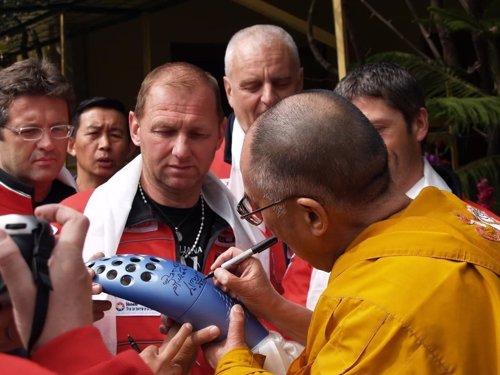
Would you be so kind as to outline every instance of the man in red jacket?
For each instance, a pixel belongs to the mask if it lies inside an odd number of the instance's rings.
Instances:
[[[215,152],[222,140],[226,123],[220,103],[220,93],[216,80],[200,68],[188,63],[177,62],[161,65],[146,76],[141,86],[134,111],[128,115],[132,141],[140,148],[141,154],[96,189],[80,193],[62,202],[81,211],[90,219],[90,227],[84,244],[84,258],[87,259],[100,250],[107,256],[138,253],[152,255],[177,261],[206,274],[217,256],[234,244],[247,249],[265,237],[261,232],[239,218],[236,212],[236,201],[219,179],[208,172]],[[153,343],[161,344],[164,338],[159,331],[160,320],[158,312],[123,299],[106,296],[114,305],[97,324],[111,351],[119,351],[129,348],[128,335],[132,336],[140,347]],[[260,257],[265,268],[269,271],[269,254],[261,252]],[[196,367],[203,375],[211,370]]]
[[[73,101],[73,92],[71,86],[58,70],[56,66],[45,60],[28,59],[15,63],[0,71],[0,214],[32,214],[34,207],[47,203],[57,203],[76,192],[76,187],[71,174],[64,167],[67,145],[72,129],[69,116]]]
[[[35,209],[35,215],[49,221],[60,223],[62,229],[54,247],[49,266],[52,288],[48,303],[48,314],[41,334],[33,347],[31,360],[0,353],[3,375],[25,374],[29,375],[96,374],[180,374],[192,359],[182,355],[179,351],[183,344],[197,346],[216,338],[220,330],[212,326],[191,334],[192,327],[185,324],[169,343],[165,342],[161,347],[149,346],[141,353],[130,350],[113,357],[106,348],[97,329],[92,326],[91,277],[83,263],[81,252],[88,224],[87,218],[71,209],[60,205],[47,205]],[[7,348],[12,340],[12,332],[18,330],[25,347],[31,334],[36,288],[30,271],[18,248],[4,231],[0,231],[0,272],[9,292],[12,306],[0,306],[0,323],[9,316],[8,312],[12,308],[17,326],[7,326],[0,334],[0,347]]]

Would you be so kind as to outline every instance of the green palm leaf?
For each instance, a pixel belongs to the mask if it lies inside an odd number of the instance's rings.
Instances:
[[[433,98],[428,99],[426,102],[431,118],[450,127],[453,133],[458,134],[466,133],[473,126],[480,128],[492,127],[496,127],[500,128],[500,97],[496,96],[483,96],[485,97],[462,98],[453,97]]]
[[[368,61],[391,61],[404,66],[416,77],[428,98],[435,97],[451,96],[458,97],[481,97],[486,95],[481,89],[459,77],[459,71],[441,65],[434,61],[427,61],[415,55],[401,52],[385,52],[371,56]]]
[[[487,178],[491,186],[493,186],[497,195],[500,190],[500,155],[494,155],[494,156],[482,158],[474,161],[462,166],[455,170],[461,182],[462,189],[466,197],[472,200],[475,200],[477,192],[476,184],[483,178]]]

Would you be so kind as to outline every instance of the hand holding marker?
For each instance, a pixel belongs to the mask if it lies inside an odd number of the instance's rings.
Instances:
[[[226,269],[230,268],[232,266],[239,264],[253,255],[261,252],[267,249],[273,245],[277,242],[277,238],[273,236],[260,242],[249,249],[223,263],[220,267]],[[214,271],[211,271],[204,279],[212,278],[214,275]]]

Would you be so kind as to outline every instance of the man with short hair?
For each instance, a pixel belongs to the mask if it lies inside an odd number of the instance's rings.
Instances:
[[[338,83],[333,91],[349,100],[364,113],[377,130],[383,139],[388,149],[391,172],[395,183],[413,200],[425,186],[435,186],[443,190],[451,191],[447,184],[432,167],[423,154],[423,145],[429,130],[429,122],[424,93],[414,76],[401,66],[388,62],[380,62],[363,65],[352,71]]]
[[[131,140],[128,125],[128,115],[123,103],[116,99],[104,97],[92,97],[79,103],[73,114],[72,123],[75,130],[68,143],[68,153],[76,158],[76,181],[79,191],[95,188],[108,180],[117,171],[123,167],[132,154],[135,148]]]
[[[229,124],[225,140],[225,146],[218,151],[211,170],[221,170],[225,160],[231,163],[230,175],[218,173],[219,178],[228,178],[228,187],[238,201],[244,195],[244,188],[240,170],[240,156],[245,134],[256,119],[278,101],[283,98],[301,91],[303,87],[303,69],[301,65],[297,46],[290,34],[279,26],[266,24],[258,24],[240,30],[232,36],[227,46],[224,60],[225,68],[224,87],[228,101],[234,112],[229,118]],[[270,254],[271,260],[271,278],[275,287],[286,293],[288,280],[283,280],[288,261],[286,252],[283,248],[283,244],[280,242],[271,248]]]
[[[14,63],[0,72],[0,214],[16,213],[21,214],[32,214],[34,207],[47,203],[55,203],[75,193],[76,189],[72,176],[64,167],[68,139],[72,131],[69,118],[73,100],[73,92],[70,85],[58,70],[56,66],[45,60],[28,59]]]
[[[84,248],[84,255],[87,259],[99,250],[107,256],[131,253],[148,254],[177,261],[202,272],[207,272],[217,256],[233,245],[248,248],[264,238],[260,231],[240,219],[235,211],[236,202],[227,188],[209,170],[216,150],[221,144],[226,124],[222,109],[219,88],[215,79],[203,70],[191,64],[178,62],[159,66],[146,76],[140,88],[134,112],[130,112],[129,121],[132,139],[142,152],[106,182],[93,191],[82,192],[63,202],[83,212],[91,221]],[[114,306],[96,325],[101,329],[110,349],[120,351],[129,346],[128,335],[132,336],[141,347],[147,343],[162,343],[163,337],[159,331],[159,313],[125,300],[108,296]],[[207,373],[209,369],[200,359],[193,373]],[[269,269],[269,256],[264,253],[259,255],[265,268]]]
[[[55,66],[46,60],[27,59],[0,70],[0,215],[11,214],[20,214],[31,215],[36,207],[46,203],[58,202],[76,192],[76,186],[70,172],[64,167],[67,143],[72,130],[69,119],[69,115],[73,101],[73,92],[71,87]],[[17,333],[4,326],[8,316],[0,324],[0,330],[11,333],[12,337],[16,337]],[[2,311],[2,316],[10,313],[7,311]]]
[[[256,119],[279,100],[283,98],[301,91],[303,87],[303,69],[301,65],[297,46],[290,34],[280,27],[275,25],[259,24],[242,29],[235,33],[231,38],[226,48],[224,63],[225,67],[224,86],[228,101],[234,112],[234,122],[229,126],[230,133],[225,142],[227,161],[231,163],[230,175],[218,176],[224,178],[230,177],[228,186],[236,198],[240,199],[244,192],[239,164],[242,145],[245,133]],[[222,154],[218,157],[213,164],[223,164]]]
[[[256,315],[282,327],[285,332],[307,338],[305,349],[288,370],[288,374],[398,374],[407,373],[430,374],[492,374],[500,372],[498,353],[500,331],[500,222],[448,192],[432,187],[426,188],[412,201],[391,178],[387,150],[381,137],[365,116],[350,102],[330,91],[316,90],[285,98],[259,118],[249,131],[245,140],[241,162],[246,194],[239,207],[241,216],[254,223],[262,221],[301,257],[317,268],[331,273],[327,288],[321,296],[309,321],[304,308],[288,301],[271,289],[257,262],[249,258],[231,273],[219,266],[239,251],[233,248],[219,258],[214,265],[216,281],[225,289],[238,296],[239,300]],[[206,353],[217,366],[216,374],[268,373],[261,368],[262,358],[253,355],[244,342],[244,315],[240,306],[232,309],[227,341],[209,346]],[[303,152],[285,153],[298,148]]]

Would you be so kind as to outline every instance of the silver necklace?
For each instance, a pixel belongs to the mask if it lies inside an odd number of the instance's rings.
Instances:
[[[181,256],[185,258],[191,255],[195,250],[200,238],[203,231],[204,224],[205,218],[205,212],[204,199],[202,194],[200,194],[201,204],[201,223],[193,245],[189,247],[187,251],[181,251]],[[187,220],[189,216],[176,226],[169,221],[169,222],[174,228],[174,232],[176,237],[179,242],[182,241],[182,234],[179,229],[182,224]],[[139,182],[138,186],[141,197],[144,203],[149,206],[149,203],[144,194],[141,183]],[[165,218],[163,214],[161,215]]]

